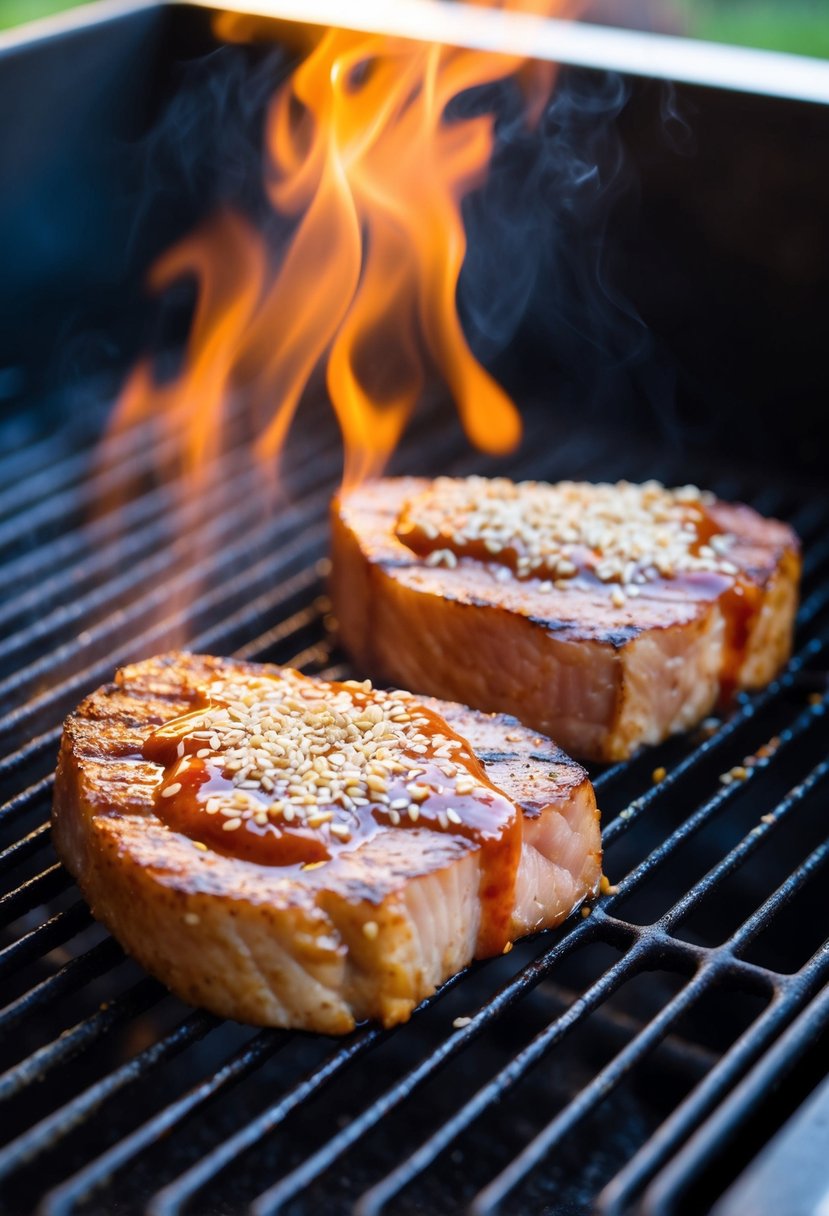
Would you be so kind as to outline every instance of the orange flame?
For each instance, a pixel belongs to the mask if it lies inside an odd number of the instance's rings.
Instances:
[[[327,390],[342,431],[345,450],[344,481],[348,486],[382,471],[422,393],[428,366],[437,371],[452,393],[469,440],[487,453],[507,452],[519,442],[522,427],[516,407],[471,353],[458,318],[455,295],[467,245],[459,203],[485,177],[494,143],[493,115],[447,119],[449,103],[470,87],[516,75],[525,91],[529,121],[538,117],[552,85],[552,70],[512,56],[332,29],[324,34],[274,96],[267,118],[265,164],[267,195],[275,211],[296,221],[292,236],[275,273],[263,238],[240,216],[222,213],[160,260],[151,274],[151,288],[161,292],[182,276],[195,276],[199,294],[182,373],[169,384],[156,384],[148,361],[134,369],[118,406],[119,425],[149,414],[184,432],[186,462],[195,469],[216,451],[228,402],[241,393],[253,418],[266,418],[257,445],[263,457],[278,454],[315,368],[325,366]],[[216,23],[223,37],[246,38],[255,31],[248,19],[224,14]],[[556,0],[528,0],[521,7],[548,13]]]

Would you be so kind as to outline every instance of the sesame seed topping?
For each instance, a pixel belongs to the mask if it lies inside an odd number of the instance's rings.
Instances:
[[[374,940],[377,938],[379,931],[379,927],[376,921],[370,920],[363,923],[362,930],[364,936],[370,940]]]
[[[714,497],[691,485],[671,490],[654,480],[638,485],[623,481],[614,484],[513,482],[503,478],[437,478],[403,507],[395,532],[399,539],[416,551],[423,552],[425,565],[454,568],[462,557],[485,562],[496,580],[507,583],[514,577],[537,580],[537,590],[544,594],[566,587],[573,578],[586,576],[614,585],[611,602],[621,608],[632,587],[639,588],[659,578],[671,578],[694,571],[712,571],[733,577],[740,569],[726,558],[735,542],[734,535],[717,531],[700,542],[700,526]]]
[[[432,811],[423,807],[431,797],[478,797],[488,788],[464,766],[473,759],[464,755],[465,744],[406,693],[375,691],[368,682],[325,683],[287,669],[275,675],[234,674],[231,678],[217,678],[199,689],[206,708],[184,716],[172,783],[160,786],[160,796],[171,799],[185,788],[175,775],[197,760],[220,772],[228,785],[223,790],[211,785],[199,807],[226,833],[253,831],[274,841],[291,825],[320,831],[324,842],[341,846],[363,835],[356,829],[362,820],[396,828],[425,818],[432,830],[448,831],[463,824],[464,804]]]
[[[200,923],[200,919],[199,915],[193,912],[186,912],[182,918],[184,923],[191,926]]]

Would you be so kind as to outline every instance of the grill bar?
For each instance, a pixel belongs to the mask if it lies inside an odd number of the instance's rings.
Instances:
[[[730,876],[762,857],[769,831],[790,835],[798,808],[824,788],[826,765],[819,764],[773,805],[774,823],[759,825],[728,851],[652,925],[631,924],[616,910],[710,823],[729,817],[745,789],[760,791],[777,772],[788,772],[803,746],[813,747],[826,723],[825,704],[788,712],[803,687],[820,689],[828,639],[814,635],[829,602],[826,504],[799,503],[792,493],[768,486],[755,501],[766,510],[790,514],[808,541],[800,650],[787,672],[766,691],[747,700],[703,744],[689,742],[661,785],[650,785],[648,759],[609,767],[595,779],[609,817],[604,839],[608,848],[694,782],[708,782],[713,767],[751,736],[756,747],[766,719],[785,717],[776,752],[759,760],[748,784],[717,787],[685,820],[630,870],[615,896],[553,938],[477,1009],[468,1025],[443,1035],[344,1128],[329,1131],[323,1144],[252,1201],[257,1216],[281,1209],[305,1187],[320,1185],[327,1170],[443,1069],[456,1066],[473,1042],[479,1047],[497,1021],[590,944],[610,943],[623,955],[554,1015],[548,1026],[447,1118],[409,1157],[393,1163],[360,1199],[361,1212],[379,1211],[439,1160],[444,1149],[533,1071],[532,1066],[581,1026],[616,1025],[612,996],[645,969],[667,964],[692,977],[653,1020],[626,1023],[625,1041],[605,1067],[535,1135],[509,1166],[482,1187],[474,1203],[483,1211],[502,1203],[565,1135],[578,1134],[592,1097],[609,1101],[615,1087],[673,1032],[678,1018],[722,980],[771,1000],[743,1041],[695,1066],[694,1087],[664,1126],[664,1154],[647,1162],[651,1142],[639,1153],[650,1179],[801,1009],[827,971],[822,951],[793,975],[783,975],[736,956],[827,862],[823,845],[798,863],[723,946],[702,947],[672,936],[678,925]],[[301,497],[277,522],[260,524],[214,559],[201,556],[251,514],[246,503],[187,524],[196,548],[170,580],[178,549],[158,522],[182,492],[176,476],[141,493],[88,526],[81,526],[77,504],[70,512],[73,531],[46,540],[65,567],[46,580],[48,595],[60,603],[62,578],[82,592],[68,609],[54,611],[47,626],[25,623],[36,602],[36,587],[0,606],[0,619],[22,623],[14,640],[35,655],[41,639],[54,639],[50,655],[6,676],[0,687],[21,701],[3,720],[11,747],[0,759],[0,777],[7,785],[0,826],[26,828],[0,855],[0,871],[14,872],[48,848],[52,776],[38,771],[59,738],[58,717],[126,658],[147,653],[184,634],[193,648],[275,659],[342,675],[345,670],[324,631],[325,506],[337,463],[333,447],[310,446]],[[202,1073],[102,1151],[91,1143],[41,1201],[41,1213],[69,1213],[107,1184],[220,1095],[232,1102],[259,1064],[293,1039],[281,1032],[263,1032],[207,1073]],[[323,1091],[334,1093],[348,1071],[366,1068],[391,1032],[366,1027],[332,1048],[321,1064],[285,1089],[253,1120],[241,1109],[240,1126],[148,1200],[153,1216],[182,1211],[244,1154],[255,1153]],[[220,1024],[197,1013],[0,1147],[0,1177],[10,1179],[36,1158],[53,1159],[63,1141],[102,1113],[107,1101],[138,1086],[145,1095],[159,1066]],[[0,1098],[14,1100],[115,1031],[135,1024],[162,997],[161,987],[145,979],[8,1069],[0,1081]],[[0,1021],[44,1013],[59,993],[78,991],[87,973],[106,985],[123,955],[107,938],[60,967],[0,1014]],[[8,974],[89,926],[89,913],[75,902],[0,951],[0,974]],[[569,475],[590,474],[599,459],[602,475],[669,476],[650,467],[634,470],[624,450],[563,448],[557,455]],[[57,868],[47,868],[4,896],[6,913],[15,916],[65,889]],[[528,453],[510,470],[515,476],[556,475],[542,449],[543,425],[529,431]],[[232,497],[244,485],[244,466],[235,448],[216,462],[215,479]],[[146,520],[146,534],[128,550],[132,568],[115,563],[125,520]],[[176,603],[174,593],[203,582],[210,588],[193,613]],[[436,440],[432,420],[410,449],[414,459],[426,459]],[[485,972],[477,964],[444,988],[430,1006]],[[472,459],[444,446],[456,472],[476,465]],[[136,449],[148,469],[158,457],[151,442]],[[72,650],[69,634],[89,621],[82,647]],[[221,570],[232,573],[234,595],[223,595]],[[25,772],[30,784],[16,793],[8,784]],[[158,618],[147,623],[147,609],[162,600]],[[0,643],[0,658],[17,656],[10,643]],[[749,497],[735,475],[731,494]],[[44,514],[46,531],[60,512]],[[26,554],[11,559],[26,570]],[[105,541],[98,552],[89,535]]]
[[[180,1176],[174,1183],[159,1191],[147,1207],[147,1216],[172,1216],[181,1210],[183,1204],[237,1157],[280,1124],[293,1110],[308,1100],[369,1049],[381,1040],[385,1032],[374,1027],[356,1033],[298,1086],[241,1130],[218,1147],[207,1157]]]
[[[698,971],[694,979],[607,1068],[603,1070],[566,1110],[545,1128],[526,1148],[476,1199],[471,1209],[475,1216],[495,1211],[506,1198],[550,1153],[579,1120],[586,1117],[599,1099],[621,1082],[634,1064],[656,1044],[676,1021],[705,990],[713,985],[724,968],[733,973],[734,962],[743,963],[732,954],[750,938],[750,931],[744,927],[726,943],[711,953],[710,962]],[[777,978],[769,976],[776,990],[776,998],[753,1025],[751,1036],[738,1043],[701,1083],[691,1099],[678,1110],[684,1112],[686,1125],[691,1128],[710,1111],[743,1072],[774,1038],[796,1010],[800,1008],[829,971],[829,947],[824,947],[799,974],[783,983]],[[826,859],[827,849],[823,847],[814,852],[798,871],[765,902],[752,919],[758,924],[766,922],[771,914],[790,897],[795,887],[818,868]],[[360,1216],[372,1215],[380,1209],[368,1207]]]
[[[68,450],[88,449],[90,437],[87,433],[80,434],[69,425],[46,437],[32,439],[30,435],[14,438],[5,434],[4,452],[0,457],[0,474],[5,485],[13,481],[24,483],[31,475],[51,466],[66,455]]]
[[[14,942],[0,951],[0,978],[8,975],[11,971],[24,965],[66,941],[90,923],[91,914],[85,904],[78,902],[67,909],[52,916],[39,926],[20,937]]]
[[[327,1168],[373,1126],[386,1116],[418,1085],[427,1079],[491,1020],[524,994],[529,985],[542,979],[546,970],[539,973],[528,967],[521,978],[525,982],[500,991],[496,1014],[491,1013],[494,1002],[477,1013],[469,1025],[461,1030],[416,1069],[410,1072],[403,1083],[387,1093],[340,1134],[335,1143],[330,1143],[258,1198],[252,1209],[255,1216],[276,1212]],[[632,967],[645,960],[649,952],[647,944],[640,943],[633,946],[625,958],[608,970],[603,977],[584,994],[581,1001],[552,1024],[548,1033],[551,1046],[619,987],[628,976]],[[481,1094],[474,1108],[469,1103],[455,1116],[442,1125],[440,1135],[441,1148],[452,1140],[465,1124],[460,1121],[465,1117],[471,1120],[490,1101],[499,1099],[499,1092],[488,1087]],[[436,1136],[418,1149],[388,1180],[388,1197],[400,1188],[403,1174],[425,1168],[439,1151]],[[355,1210],[361,1216],[365,1216],[386,1199],[377,1187],[364,1198]],[[542,1053],[537,1045],[531,1055],[522,1053],[527,1066]],[[511,1068],[520,1067],[521,1057],[516,1057]],[[508,1078],[503,1071],[498,1077],[501,1084]],[[576,944],[573,940],[576,930],[569,940],[571,948]]]
[[[4,873],[38,851],[50,838],[50,828],[48,824],[43,824],[0,853],[0,874]]]
[[[4,1146],[0,1160],[0,1179],[7,1177],[45,1151],[51,1149],[74,1130],[106,1101],[136,1082],[147,1078],[155,1068],[179,1053],[213,1029],[217,1020],[210,1015],[198,1012],[188,1017],[171,1032],[96,1083],[87,1088],[70,1101]]]
[[[166,990],[154,980],[145,979],[92,1015],[65,1032],[57,1039],[38,1050],[0,1077],[0,1101],[6,1101],[33,1083],[45,1080],[51,1070],[89,1049],[118,1024],[143,1012],[159,1001]]]
[[[160,1112],[68,1180],[60,1187],[45,1196],[40,1210],[43,1216],[63,1216],[71,1212],[74,1205],[162,1136],[166,1134],[196,1110],[214,1099],[278,1052],[289,1046],[292,1036],[272,1031],[263,1031],[241,1049],[211,1077],[191,1089],[179,1099],[164,1107]]]
[[[6,827],[20,819],[40,802],[45,809],[49,807],[54,780],[54,773],[50,774],[27,788],[11,799],[0,808],[0,828]]]
[[[121,524],[108,546],[81,553],[82,563],[45,586],[40,584],[6,608],[14,615],[34,603],[41,611],[38,619],[0,643],[0,659],[9,653],[19,659],[40,639],[69,628],[78,619],[90,619],[91,614],[124,598],[135,587],[147,586],[181,564],[182,553],[188,551],[187,541],[196,538],[200,553],[217,552],[263,516],[257,498],[250,491],[256,474],[244,452],[238,451],[215,461],[203,478],[198,511],[184,509],[171,492],[170,483],[139,498],[134,505],[158,504],[154,516],[145,513],[140,521],[122,519],[123,511],[115,511],[116,522]],[[336,448],[330,448],[298,462],[298,472],[305,475],[310,488],[332,478],[339,458]],[[66,592],[73,579],[92,583],[91,591],[66,603]],[[42,615],[42,605],[52,590],[60,594],[61,606],[51,615]],[[104,571],[109,575],[103,583],[98,576]],[[169,577],[164,585],[171,586]]]
[[[705,877],[691,887],[689,891],[659,922],[667,931],[673,931],[714,885],[738,869],[762,843],[770,832],[778,830],[780,825],[829,775],[829,759],[811,771],[807,778],[776,806],[769,820],[764,817],[737,846],[730,851]],[[780,890],[793,893],[806,875],[804,868],[798,867]],[[749,933],[755,931],[754,917],[749,917],[741,931],[741,945],[750,940]],[[829,854],[829,841],[809,856],[816,864],[825,860]],[[755,926],[760,928],[769,918],[765,913]],[[795,737],[793,730],[788,738]]]
[[[632,1201],[657,1174],[703,1122],[709,1118],[721,1101],[725,1110],[732,1100],[725,1097],[731,1089],[734,1076],[741,1076],[760,1053],[754,1051],[754,1035],[761,1024],[759,1022],[752,1030],[751,1042],[745,1041],[733,1049],[729,1068],[719,1067],[703,1080],[699,1090],[673,1112],[646,1145],[616,1177],[599,1198],[599,1209],[604,1216],[622,1216]],[[771,1005],[764,1017],[770,1019],[773,1011],[782,1021],[786,1020],[787,1009],[780,1011],[787,999],[793,1002],[802,998],[800,992],[793,998],[787,993]],[[733,1095],[741,1112],[749,1105],[758,1108],[761,1091],[749,1103],[738,1097],[743,1086],[737,1086]],[[763,1026],[766,1046],[773,1041],[778,1029],[776,1020],[770,1027]]]
[[[123,958],[123,952],[113,938],[107,938],[81,956],[72,959],[51,976],[37,984],[22,996],[6,1006],[0,1013],[0,1031],[7,1033],[25,1017],[32,1015],[41,1006],[79,988],[89,980],[98,977],[118,964]]]
[[[5,927],[23,913],[32,909],[45,902],[66,888],[71,880],[60,865],[56,863],[40,874],[28,880],[15,890],[0,898],[0,927]]]
[[[324,527],[322,519],[326,504],[321,494],[314,501],[314,512],[295,512],[275,526],[271,524],[255,534],[255,538],[237,546],[218,561],[207,558],[165,587],[157,587],[109,620],[106,628],[89,640],[91,645],[102,646],[109,635],[117,634],[154,614],[161,614],[170,599],[189,594],[198,595],[198,611],[200,615],[219,607],[229,593],[223,579],[234,573],[237,562],[278,540],[280,532],[284,526],[306,528],[311,539],[310,526],[317,525],[314,535],[321,547]],[[193,610],[187,608],[178,611],[129,642],[103,654],[101,658],[79,675],[68,677],[47,693],[30,697],[25,704],[0,719],[0,735],[19,734],[32,719],[39,720],[45,707],[51,709],[56,704],[70,706],[88,682],[90,674],[99,682],[137,646],[153,645],[176,628],[185,626]],[[78,647],[71,641],[56,650],[31,670],[22,672],[6,683],[5,695],[24,690],[48,671],[50,662],[60,673],[61,665],[76,660]],[[304,553],[305,541],[283,550],[276,571],[272,558],[262,557],[235,585],[236,592],[265,579],[267,573],[286,574],[288,563]],[[220,581],[210,590],[202,592],[203,582],[211,575]]]
[[[698,831],[742,791],[743,782],[735,782],[720,788],[714,796],[695,812],[688,816],[677,829],[649,854],[648,858],[617,884],[619,893],[609,897],[603,906],[609,912],[632,891],[636,889],[652,871],[673,855],[679,844]],[[675,927],[711,888],[712,884],[732,872],[770,830],[771,825],[761,820],[743,842],[727,854],[713,870],[691,888],[680,900],[668,916],[668,927]],[[774,811],[776,820],[786,815],[818,784],[825,778],[829,770],[822,764],[809,775],[806,781],[789,795]],[[780,748],[784,749],[817,725],[823,725],[822,716],[808,710],[780,737]],[[757,769],[768,768],[780,749],[776,749],[772,755],[760,761]]]
[[[499,1209],[507,1197],[554,1149],[579,1121],[588,1117],[596,1103],[620,1084],[632,1067],[658,1044],[676,1022],[704,992],[715,984],[723,963],[717,960],[696,975],[693,981],[656,1016],[645,1030],[604,1069],[564,1112],[544,1129],[510,1165],[477,1195],[470,1208],[471,1216],[484,1216]],[[802,1006],[810,989],[803,986],[826,976],[829,953],[824,952],[820,962],[804,970],[800,985],[792,984],[753,1025],[750,1040],[744,1039],[701,1083],[693,1098],[693,1120],[701,1119],[728,1090],[737,1078],[777,1035],[796,1009]],[[380,1211],[380,1205],[363,1204],[359,1216],[373,1216]],[[387,1200],[395,1192],[384,1192]]]
[[[82,479],[78,487],[67,483],[66,488],[60,484],[60,470],[55,470],[56,481],[45,477],[52,490],[45,498],[39,496],[26,512],[27,525],[33,530],[53,525],[59,528],[65,525],[67,519],[78,519],[81,523],[95,504],[108,495],[120,493],[124,470],[136,471],[141,468],[141,451],[123,451],[119,447],[118,458],[110,467]],[[19,543],[19,504],[15,494],[9,494],[9,500],[14,513],[0,525],[0,550],[7,548],[14,549]],[[141,447],[146,448],[144,453],[145,469],[152,467],[150,463],[159,453],[151,444],[152,436],[143,433]],[[89,473],[89,455],[87,452],[72,470],[80,478],[83,472]],[[171,458],[175,450],[172,438],[161,451],[162,457]]]
[[[647,1193],[645,1201],[648,1212],[670,1211],[672,1201],[706,1166],[711,1157],[722,1152],[747,1112],[760,1110],[765,1095],[773,1091],[781,1076],[787,1073],[829,1024],[829,987],[825,987],[762,1060],[734,1091]],[[633,1186],[639,1187],[646,1176],[632,1171],[619,1176],[615,1194],[608,1192],[608,1199],[617,1205],[623,1197],[623,1188]],[[602,1210],[612,1216],[613,1209],[609,1204]]]

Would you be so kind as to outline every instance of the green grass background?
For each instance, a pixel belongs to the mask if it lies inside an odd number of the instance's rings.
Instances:
[[[781,50],[829,58],[829,0],[663,0],[665,10],[677,15],[690,35],[719,42]],[[21,23],[71,6],[78,0],[0,0],[0,28]]]
[[[73,7],[73,0],[0,0],[0,28],[19,24],[65,8]]]

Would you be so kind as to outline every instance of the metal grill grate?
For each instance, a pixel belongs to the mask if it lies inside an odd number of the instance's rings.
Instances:
[[[327,632],[324,592],[325,511],[340,463],[336,438],[326,427],[303,430],[285,464],[285,495],[278,510],[262,512],[243,444],[231,445],[212,468],[200,515],[172,513],[179,491],[169,445],[141,427],[120,436],[103,468],[92,457],[103,415],[87,407],[83,424],[62,422],[45,438],[17,416],[5,424],[0,493],[0,846],[3,1007],[0,1013],[0,1187],[9,1212],[152,1212],[324,1212],[585,1211],[678,1211],[706,1155],[690,1137],[719,1108],[740,1119],[723,1101],[790,1024],[804,1017],[812,1035],[792,1032],[780,1067],[792,1067],[827,1021],[829,962],[816,883],[829,854],[820,820],[827,787],[826,673],[829,632],[829,501],[748,470],[700,471],[609,433],[551,444],[542,413],[529,413],[527,442],[508,470],[515,475],[696,479],[793,521],[807,547],[797,655],[782,677],[715,727],[594,775],[604,816],[605,869],[619,891],[561,930],[517,945],[510,956],[470,967],[394,1033],[365,1026],[343,1041],[232,1026],[181,1006],[136,967],[95,923],[51,851],[48,822],[53,767],[62,716],[121,663],[175,645],[281,662],[332,675],[345,670]],[[441,411],[434,408],[415,427],[399,460],[413,471],[449,472],[488,468],[469,454]],[[752,756],[748,780],[720,780]]]

